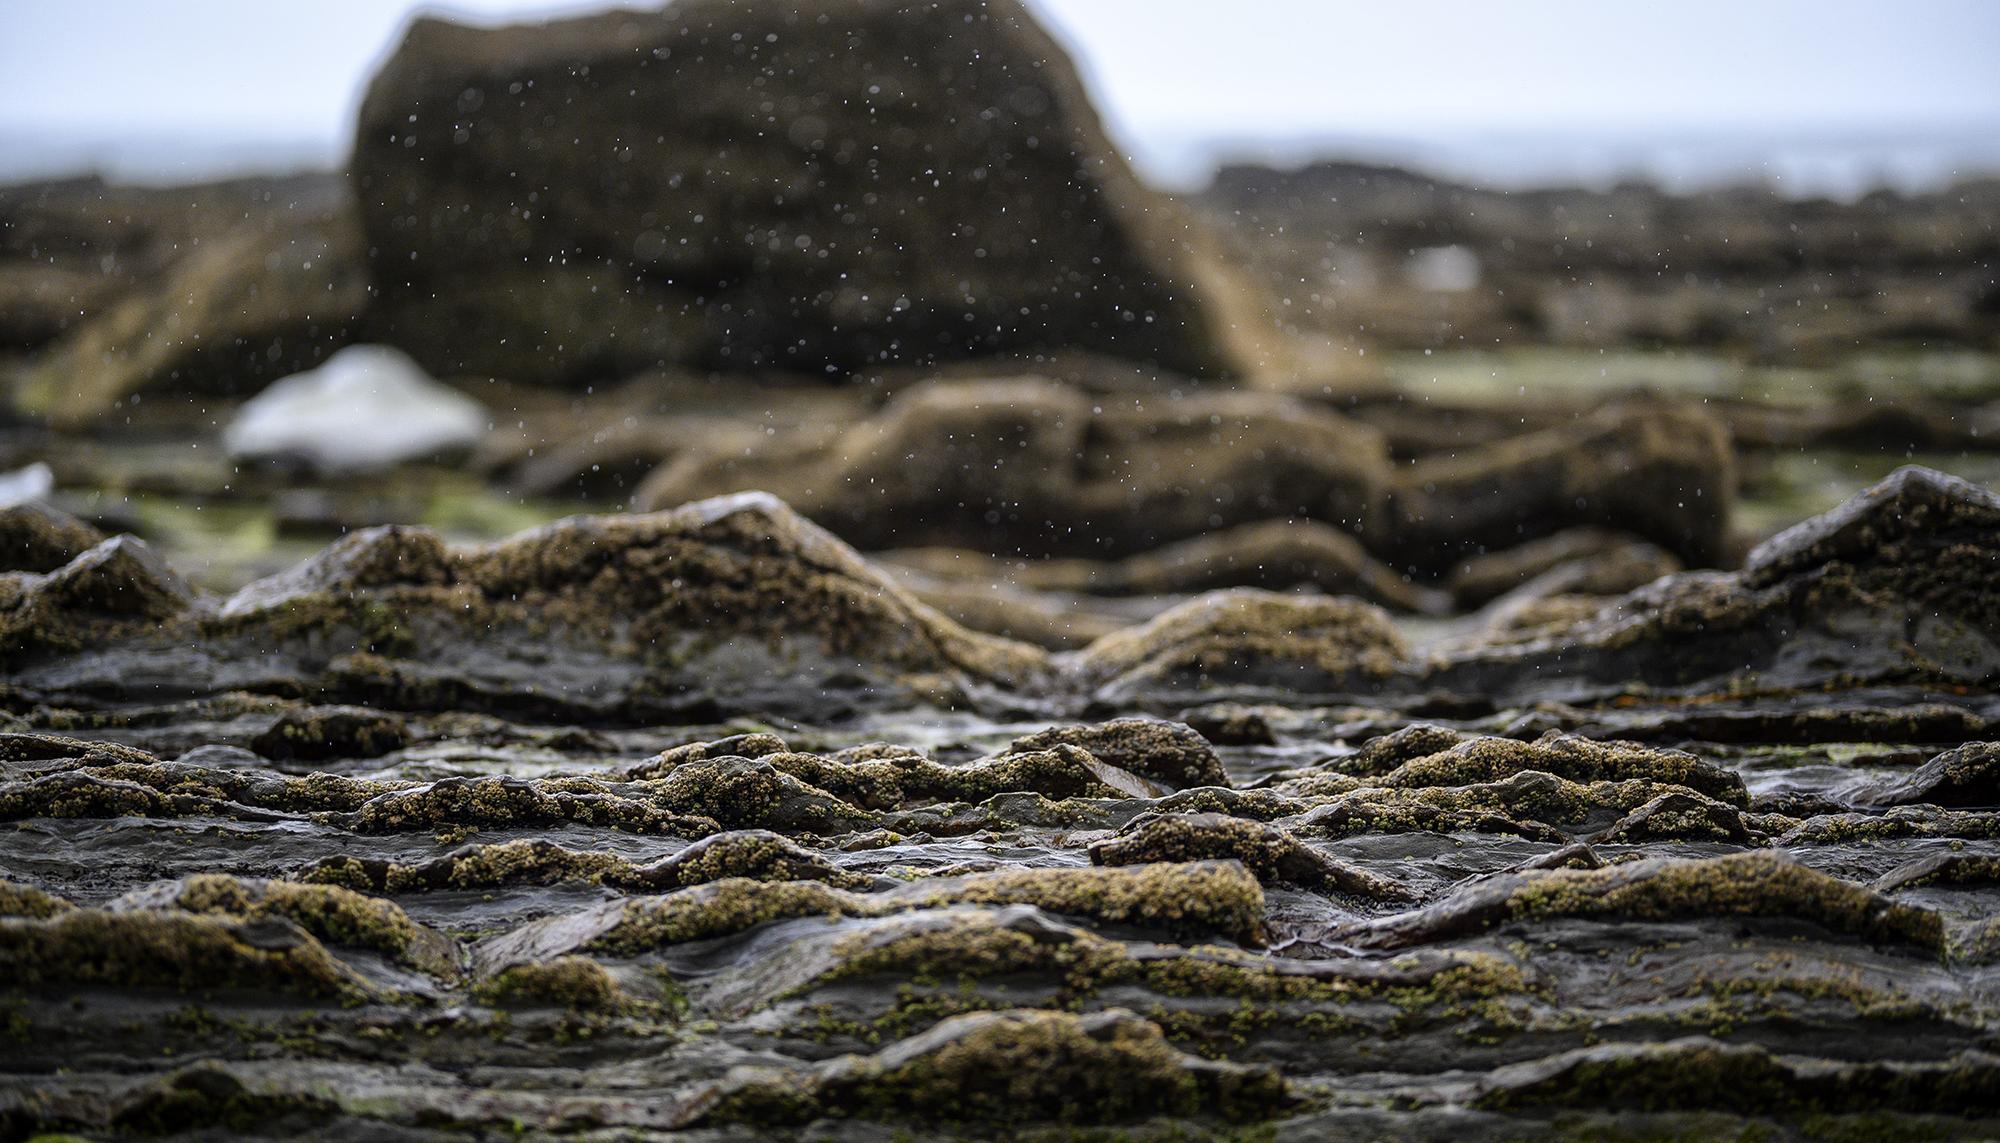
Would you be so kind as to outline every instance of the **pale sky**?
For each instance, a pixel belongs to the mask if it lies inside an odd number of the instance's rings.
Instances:
[[[1677,0],[1668,4],[1585,0],[1226,0],[1032,0],[1077,55],[1116,136],[1132,151],[1169,150],[1200,137],[1414,136],[1501,131],[1610,136],[1637,131],[1891,132],[1926,127],[2000,126],[2000,3],[1989,0]],[[360,85],[415,7],[406,0],[0,0],[0,137],[35,136],[109,148],[150,137],[266,142],[336,159],[345,146]],[[605,5],[541,0],[460,0],[440,7],[490,21]]]

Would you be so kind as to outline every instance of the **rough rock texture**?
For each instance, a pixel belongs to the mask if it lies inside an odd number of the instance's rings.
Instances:
[[[582,386],[666,362],[732,370],[842,371],[1066,346],[1114,354],[1193,374],[1238,373],[1258,366],[1256,304],[1219,267],[1171,206],[1141,187],[1106,138],[1065,54],[1019,4],[956,0],[915,9],[881,0],[783,7],[687,0],[651,12],[622,11],[551,23],[484,29],[419,19],[367,89],[351,169],[380,295],[370,328],[441,374],[467,372]]]

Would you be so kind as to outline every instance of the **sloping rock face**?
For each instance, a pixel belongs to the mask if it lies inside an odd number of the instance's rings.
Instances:
[[[36,323],[40,355],[13,390],[17,410],[62,426],[87,425],[137,395],[163,391],[217,395],[243,395],[274,379],[310,367],[350,339],[369,298],[359,231],[338,181],[327,175],[167,189],[63,184],[1,193],[0,296],[12,288],[41,291],[32,279],[90,270],[98,276],[86,286],[56,286],[49,323]]]
[[[745,5],[726,0],[682,0],[660,9],[488,30],[421,18],[373,81],[362,108],[351,170],[380,294],[370,334],[410,350],[430,371],[582,385],[663,363],[824,373],[1061,347],[1100,351],[1196,375],[1241,372],[1254,365],[1240,296],[1168,204],[1144,191],[1107,142],[1071,62],[1016,0],[953,0],[914,7],[882,0]]]
[[[1696,572],[1665,577],[1619,599],[1489,648],[1475,648],[1434,673],[1432,681],[1453,689],[1518,695],[1598,692],[1637,685],[1667,690],[1724,691],[1745,686],[1772,688],[1925,682],[1938,685],[1985,686],[2000,678],[2000,579],[2000,498],[1984,487],[1911,465],[1829,513],[1800,524],[1754,549],[1740,573]]]

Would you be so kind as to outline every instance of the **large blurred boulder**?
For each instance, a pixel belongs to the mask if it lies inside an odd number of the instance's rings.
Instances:
[[[420,18],[367,90],[351,167],[380,295],[370,334],[408,349],[431,371],[582,385],[660,365],[826,372],[1081,346],[1197,375],[1248,372],[1259,322],[1235,316],[1256,309],[1168,204],[1143,188],[1109,145],[1071,62],[1016,0],[758,2],[684,0],[654,12],[617,12],[552,23],[485,29]]]

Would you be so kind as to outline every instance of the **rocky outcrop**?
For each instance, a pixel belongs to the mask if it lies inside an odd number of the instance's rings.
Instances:
[[[662,8],[495,29],[418,19],[368,87],[350,168],[380,294],[370,328],[440,374],[466,372],[582,386],[664,363],[737,371],[776,369],[816,374],[1062,347],[1099,351],[1200,375],[1257,368],[1255,306],[1170,206],[1143,188],[1106,139],[1067,56],[1020,4],[956,0],[919,9],[880,1],[789,8],[688,0]]]
[[[1641,686],[1664,691],[1710,691],[1745,685],[1776,689],[1886,681],[1980,684],[2000,676],[2000,609],[1992,575],[2000,560],[2000,497],[1985,489],[1928,469],[1907,466],[1834,511],[1793,528],[1756,548],[1739,573],[1699,572],[1668,576],[1625,596],[1495,645],[1456,652],[1430,674],[1432,684],[1457,692],[1560,698]]]
[[[23,690],[74,693],[108,689],[190,696],[248,688],[415,709],[475,705],[631,719],[705,708],[827,711],[995,687],[1032,688],[1043,659],[1035,649],[967,632],[915,602],[835,540],[767,496],[714,500],[647,517],[576,518],[488,547],[454,551],[422,529],[384,528],[353,534],[301,566],[222,599],[196,596],[152,564],[131,538],[110,540],[48,575],[14,575],[0,633],[22,652],[10,665],[10,682]]]
[[[1545,430],[1396,469],[1393,524],[1382,547],[1404,566],[1440,575],[1467,556],[1506,548],[1575,526],[1616,528],[1650,540],[1697,567],[1715,565],[1726,556],[1726,530],[1734,494],[1733,457],[1724,426],[1698,409],[1664,405],[1607,408],[1570,426]]]
[[[681,455],[646,479],[634,501],[644,509],[751,488],[773,492],[808,517],[863,548],[942,544],[998,555],[1121,555],[1144,552],[1231,524],[1279,518],[1317,519],[1365,533],[1379,511],[1387,475],[1386,455],[1374,430],[1290,399],[1247,393],[1129,398],[1095,403],[1075,389],[1030,378],[1005,381],[936,383],[901,394],[878,414],[842,431],[725,441]]]

